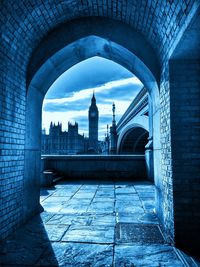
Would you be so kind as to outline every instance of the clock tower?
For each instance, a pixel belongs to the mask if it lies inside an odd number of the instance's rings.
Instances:
[[[88,116],[89,122],[89,148],[88,148],[90,152],[94,153],[98,153],[98,126],[99,114],[98,109],[96,104],[96,100],[93,92],[93,96],[91,100],[91,104],[89,108]]]

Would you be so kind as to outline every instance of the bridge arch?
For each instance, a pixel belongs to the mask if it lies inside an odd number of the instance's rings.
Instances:
[[[117,148],[117,152],[119,155],[120,151],[120,148],[123,140],[126,134],[132,130],[136,128],[141,128],[148,132],[149,134],[149,118],[147,116],[143,115],[144,116],[137,116],[135,117],[124,126],[120,131],[119,136],[118,134]]]
[[[145,146],[146,146],[148,142],[148,138],[149,134],[143,127],[135,126],[127,131],[125,135],[123,137],[121,141],[121,143],[119,147],[119,154],[134,154],[145,155]]]

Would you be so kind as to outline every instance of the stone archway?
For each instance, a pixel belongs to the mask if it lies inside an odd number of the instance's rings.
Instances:
[[[152,111],[149,113],[155,115],[150,117],[149,123],[155,126],[150,128],[152,137],[154,128],[159,133],[159,120],[157,120],[159,109],[159,94],[156,80],[148,67],[133,53],[122,46],[116,43],[98,36],[91,35],[77,40],[58,51],[52,56],[45,61],[34,75],[27,89],[26,134],[26,170],[25,174],[28,178],[25,183],[26,200],[24,203],[24,214],[28,217],[38,209],[37,205],[39,197],[39,184],[35,178],[39,177],[40,171],[39,165],[41,144],[40,145],[41,135],[41,116],[42,102],[45,94],[53,82],[65,71],[74,65],[86,59],[97,56],[112,60],[120,64],[135,74],[141,80],[148,90]],[[155,157],[158,157],[160,146],[159,149],[155,150]],[[30,208],[33,201],[35,198],[34,205],[32,205],[33,210]],[[32,173],[30,174],[29,168],[32,168]],[[33,162],[35,162],[35,168],[33,168]],[[159,179],[159,173],[157,173],[157,179]],[[160,140],[156,138],[157,142]],[[32,188],[30,193],[30,188]]]

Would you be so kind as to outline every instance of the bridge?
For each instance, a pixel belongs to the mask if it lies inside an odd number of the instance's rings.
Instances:
[[[150,130],[149,123],[150,125],[151,116],[149,116],[149,98],[147,89],[144,86],[134,99],[117,124],[116,127],[117,140],[116,145],[116,154],[129,155],[145,155],[146,165],[147,170],[148,178],[153,181],[153,153],[152,134]]]
[[[117,124],[117,133],[118,137],[117,146],[117,154],[140,154],[143,152],[142,145],[147,141],[149,129],[148,105],[148,93],[145,87],[143,88],[132,102],[126,111]]]

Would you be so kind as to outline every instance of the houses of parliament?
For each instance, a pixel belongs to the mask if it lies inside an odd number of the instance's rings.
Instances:
[[[108,142],[108,138],[106,139],[107,141],[98,141],[98,128],[99,114],[98,109],[96,103],[96,99],[93,93],[88,113],[89,131],[89,138],[82,135],[78,133],[78,123],[73,124],[68,121],[68,131],[62,131],[62,126],[61,122],[56,125],[51,122],[49,130],[49,134],[46,134],[44,129],[42,132],[42,154],[68,155],[85,154],[106,154],[106,148],[110,145],[106,142]]]

